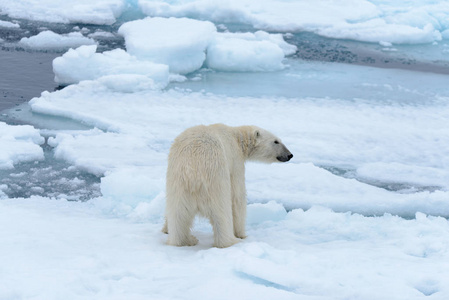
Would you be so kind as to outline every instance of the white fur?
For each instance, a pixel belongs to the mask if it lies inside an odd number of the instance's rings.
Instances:
[[[214,247],[228,247],[238,242],[240,238],[245,238],[246,205],[245,168],[244,164],[246,160],[255,160],[269,163],[278,161],[277,156],[290,159],[292,155],[277,137],[267,131],[255,126],[230,127],[222,124],[215,124],[208,126],[198,126],[187,129],[176,138],[170,150],[168,161],[166,188],[166,223],[162,231],[169,234],[167,244],[178,246],[191,246],[197,244],[198,240],[191,234],[191,229],[195,215],[199,214],[209,219],[214,228]]]

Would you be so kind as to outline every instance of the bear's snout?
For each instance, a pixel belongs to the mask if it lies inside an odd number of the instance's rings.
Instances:
[[[290,160],[292,157],[293,159],[293,154],[289,153],[291,154],[276,157],[278,161],[282,162],[286,162]]]

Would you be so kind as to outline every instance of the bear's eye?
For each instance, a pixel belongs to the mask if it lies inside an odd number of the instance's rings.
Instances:
[[[279,144],[279,141],[275,140],[274,142],[275,144]]]

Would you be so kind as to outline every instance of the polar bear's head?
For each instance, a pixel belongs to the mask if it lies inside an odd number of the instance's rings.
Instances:
[[[249,160],[259,161],[268,163],[279,162],[287,162],[294,156],[281,141],[280,139],[271,133],[261,128],[253,126],[253,137],[254,143],[253,148],[249,156]]]

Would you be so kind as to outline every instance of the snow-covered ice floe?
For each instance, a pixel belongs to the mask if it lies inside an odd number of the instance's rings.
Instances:
[[[40,135],[39,131],[31,126],[27,125],[17,126],[12,126],[8,125],[3,122],[0,122],[0,142],[1,146],[0,157],[0,169],[6,169],[13,168],[15,164],[20,162],[40,160],[43,159],[43,149],[39,146],[45,142],[44,138]]]
[[[224,250],[209,247],[213,242],[209,223],[197,221],[193,232],[200,240],[199,245],[192,247],[171,247],[164,245],[165,235],[160,232],[161,222],[149,221],[162,210],[159,205],[141,205],[128,220],[109,217],[103,213],[110,210],[110,203],[103,198],[83,203],[32,197],[28,199],[10,199],[0,201],[0,227],[9,229],[0,231],[0,255],[5,258],[2,264],[0,295],[1,299],[57,299],[62,295],[67,299],[147,299],[156,295],[160,299],[340,299],[445,299],[449,292],[449,272],[447,267],[449,240],[449,225],[446,219],[418,213],[412,221],[390,215],[374,218],[348,213],[336,213],[324,207],[315,207],[306,211],[299,209],[287,213],[274,204],[249,205],[248,212],[251,223],[248,227],[248,239]],[[47,285],[49,279],[58,284]]]
[[[76,49],[71,49],[60,57],[56,58],[53,62],[53,70],[55,74],[55,81],[62,85],[77,83],[83,80],[90,80],[102,77],[101,82],[116,89],[135,91],[141,89],[155,88],[160,89],[164,88],[168,84],[169,78],[169,70],[167,65],[153,63],[153,62],[140,60],[121,49],[117,49],[100,53],[96,53],[97,46],[94,45],[90,46],[82,46]]]
[[[177,134],[185,128],[198,124],[221,122],[232,125],[247,124],[257,124],[281,135],[297,160],[294,164],[269,166],[254,164],[248,164],[248,198],[250,203],[276,201],[283,204],[287,209],[308,208],[316,204],[324,205],[338,211],[351,211],[371,215],[381,215],[386,212],[411,217],[418,211],[435,215],[449,216],[449,183],[443,179],[448,177],[447,164],[449,137],[441,133],[447,130],[448,109],[444,99],[434,105],[423,106],[412,104],[382,104],[361,100],[356,102],[336,99],[307,99],[231,97],[200,93],[176,91],[141,91],[137,93],[124,93],[106,85],[100,80],[83,82],[53,93],[44,93],[30,102],[33,111],[70,118],[107,131],[93,130],[73,135],[57,134],[55,139],[50,140],[57,156],[92,173],[101,174],[118,171],[123,167],[142,168],[154,168],[148,175],[148,182],[156,182],[150,198],[165,188],[163,182],[157,180],[165,170],[167,153],[171,142]],[[362,183],[364,179],[371,181],[401,183],[425,187],[429,186],[439,190],[435,192],[425,190],[401,194]],[[352,170],[361,182],[354,179],[340,177],[316,165]],[[132,198],[133,190],[128,190],[128,197]]]

